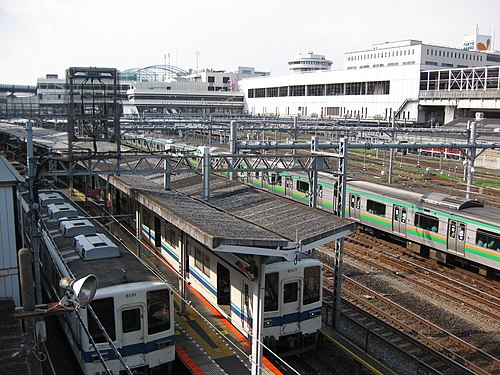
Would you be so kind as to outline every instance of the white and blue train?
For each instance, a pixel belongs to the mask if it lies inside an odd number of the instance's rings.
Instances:
[[[84,374],[120,374],[125,369],[113,347],[118,351],[131,371],[146,374],[156,371],[163,374],[172,373],[173,363],[175,359],[174,330],[174,310],[172,289],[152,272],[134,255],[95,222],[83,215],[80,209],[60,192],[49,190],[38,192],[41,221],[41,232],[42,244],[40,252],[41,275],[43,287],[51,300],[60,300],[66,291],[58,286],[61,277],[80,278],[90,274],[96,275],[98,287],[93,300],[90,305],[105,331],[101,329],[88,308],[79,308],[80,320],[75,309],[59,316],[64,332]],[[24,221],[27,213],[27,194],[20,194],[20,200]]]
[[[244,335],[250,338],[252,330],[252,298],[256,285],[251,264],[242,257],[228,253],[216,253],[189,236],[185,236],[179,229],[158,214],[142,205],[142,239],[175,270],[179,270],[183,237],[186,239],[187,260],[186,264],[187,272],[186,281],[237,328]],[[283,356],[301,353],[316,348],[321,327],[322,291],[323,275],[321,262],[303,253],[296,262],[284,261],[280,258],[269,258],[264,266],[265,278],[264,322],[263,330],[264,344],[274,352]],[[120,190],[120,214],[136,212],[138,202]],[[129,225],[135,227],[134,215],[129,215]],[[128,178],[127,183],[130,190],[134,190],[133,182]]]

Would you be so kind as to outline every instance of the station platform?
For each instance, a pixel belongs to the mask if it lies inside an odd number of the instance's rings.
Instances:
[[[186,314],[180,314],[179,281],[178,273],[151,248],[147,244],[143,243],[140,248],[141,257],[153,270],[164,278],[172,287],[175,293],[175,304],[176,312],[175,317],[176,333],[175,338],[176,356],[189,370],[193,374],[251,374],[251,363],[250,358],[251,348],[246,338],[217,310],[199,293],[188,285],[187,292],[187,299],[189,303],[186,307]],[[115,236],[137,255],[138,250],[133,228],[120,225],[116,223],[112,226]],[[84,206],[84,196],[78,193],[69,197],[89,214],[96,215],[101,214],[100,209],[92,203]],[[263,357],[263,365],[262,374],[283,374],[267,359]],[[68,197],[69,191],[63,190]]]

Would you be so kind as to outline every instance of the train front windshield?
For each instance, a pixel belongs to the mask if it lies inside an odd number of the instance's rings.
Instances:
[[[147,293],[148,317],[148,333],[149,335],[168,330],[171,328],[170,309],[170,294],[168,289],[163,290],[151,291]]]
[[[320,301],[321,291],[321,270],[319,266],[314,266],[312,267],[306,267],[304,270],[304,305]]]

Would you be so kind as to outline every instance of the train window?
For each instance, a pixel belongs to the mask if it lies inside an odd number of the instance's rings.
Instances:
[[[459,227],[458,237],[459,241],[464,241],[465,239],[465,224],[460,224]]]
[[[284,303],[289,303],[294,302],[298,300],[298,282],[292,282],[284,285],[284,292],[283,296],[284,300]]]
[[[208,254],[204,254],[203,259],[203,271],[205,275],[210,276],[210,259]]]
[[[500,251],[500,235],[487,231],[480,229],[478,229],[476,235],[476,244],[479,246],[497,251]]]
[[[195,264],[196,268],[200,269],[205,275],[210,276],[210,259],[208,254],[203,254],[202,250],[200,248],[196,247],[195,248]]]
[[[450,224],[449,233],[449,237],[453,239],[456,237],[456,222],[451,222]]]
[[[196,268],[200,269],[201,271],[203,268],[202,257],[202,253],[200,249],[196,247],[195,248],[195,264]]]
[[[431,216],[420,213],[416,213],[415,216],[415,226],[419,228],[437,233],[438,232],[439,224],[439,219],[436,217]]]
[[[114,310],[115,312],[114,302],[113,298],[105,298],[101,299],[95,300],[91,303],[91,306],[99,320],[102,325],[112,341],[116,341],[115,322],[115,317]],[[88,313],[88,328],[91,335],[96,343],[100,343],[107,342],[104,334],[98,326],[93,317]]]
[[[304,305],[319,301],[320,299],[320,276],[321,272],[319,266],[315,266],[313,267],[306,267],[304,270],[304,294],[303,301]]]
[[[135,309],[122,310],[122,333],[128,333],[140,330],[141,328],[141,314],[139,308],[133,308]]]
[[[170,297],[169,290],[165,289],[163,290],[153,291],[147,292],[148,326],[148,334],[153,334],[167,330],[171,328],[170,311],[169,312],[170,301]]]
[[[165,223],[165,234],[164,236],[167,242],[168,242],[173,246],[177,246],[177,242],[176,233],[175,229],[173,225],[169,223]]]
[[[265,275],[265,291],[264,310],[265,312],[270,311],[274,311],[278,310],[278,272],[273,272],[275,273],[270,273]]]
[[[304,181],[298,180],[297,179],[296,186],[297,191],[304,193],[308,193],[309,191],[309,183]]]
[[[401,221],[401,223],[406,223],[407,215],[407,213],[406,208],[402,208]]]
[[[356,197],[355,195],[351,195],[350,203],[350,207],[353,208],[355,208]]]
[[[372,214],[374,214],[380,216],[385,216],[386,212],[386,208],[385,204],[380,203],[372,200],[367,200],[367,211]]]
[[[394,221],[400,222],[399,221],[399,207],[396,206],[394,210]]]

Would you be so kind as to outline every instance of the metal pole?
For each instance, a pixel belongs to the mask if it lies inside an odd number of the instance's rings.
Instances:
[[[30,312],[35,311],[36,306],[33,286],[32,259],[31,251],[26,248],[19,249],[18,258],[20,273],[20,282],[23,306],[23,312]],[[41,363],[35,356],[36,348],[37,343],[35,339],[35,326],[37,318],[32,317],[24,319],[25,323],[26,344],[28,347],[28,363],[30,375],[41,375],[43,374]]]
[[[389,160],[388,177],[388,183],[392,185],[393,173],[394,153],[394,149],[390,148]],[[395,118],[396,117],[392,116],[392,128],[391,139],[391,143],[394,143],[395,135]]]
[[[165,158],[164,163],[164,189],[166,190],[170,190],[171,188],[171,174],[168,167],[168,160],[169,159]],[[167,145],[165,145],[165,150],[167,147]]]
[[[262,330],[264,318],[265,279],[265,267],[261,256],[256,256],[257,281],[254,285],[253,298],[253,309],[252,332],[252,346],[251,375],[262,375],[262,364],[263,348],[262,344],[263,334]]]
[[[180,290],[180,314],[182,315],[186,314],[187,285],[186,284],[187,264],[186,259],[187,261],[187,236],[185,232],[182,232],[181,250],[179,266],[180,270],[179,288]]]
[[[343,237],[336,241],[335,256],[334,285],[334,291],[333,289],[334,297],[333,302],[334,304],[333,309],[332,324],[337,330],[339,325],[340,315],[341,289],[343,270],[343,259],[344,239]],[[345,217],[346,187],[348,150],[346,138],[341,138],[339,146],[339,160],[338,177],[337,198],[336,207],[338,216]]]
[[[33,145],[33,137],[32,122],[28,120],[27,127],[27,155],[29,198],[30,212],[31,210],[30,221],[31,248],[33,253],[36,299],[36,303],[42,303],[41,288],[40,261],[40,246],[38,228],[38,204],[35,200],[35,189],[34,185],[36,176],[36,166],[34,158]]]
[[[232,154],[237,154],[236,145],[238,137],[237,129],[237,125],[236,121],[232,120],[230,124],[230,153]],[[236,173],[233,169],[230,173],[230,178],[232,181],[236,181],[237,177]]]
[[[474,166],[476,155],[476,151],[475,147],[469,148],[467,175],[466,199],[472,199],[472,195],[473,177],[475,170]],[[469,129],[469,142],[471,146],[475,146],[476,142],[476,122],[471,122]]]
[[[313,160],[313,165],[314,167],[312,172],[310,172],[310,180],[311,182],[309,207],[317,207],[317,200],[318,182],[317,184],[318,176],[318,160],[316,156]],[[318,145],[319,141],[319,136],[313,136],[311,139],[311,151],[319,151]]]
[[[210,196],[210,148],[208,147],[203,147],[203,164],[202,168],[203,172],[203,185],[202,198],[206,200],[208,200]]]

